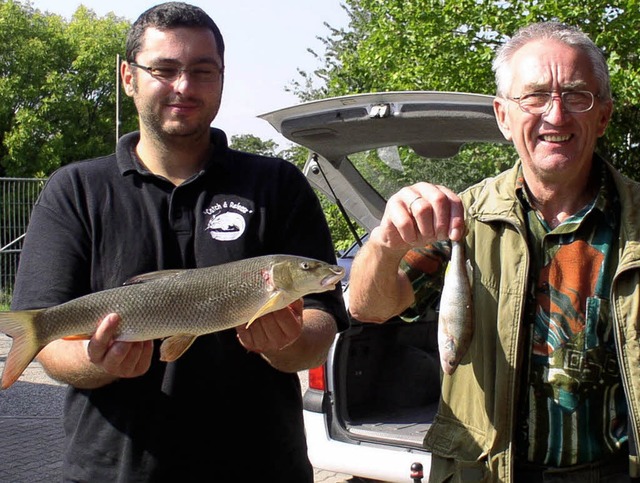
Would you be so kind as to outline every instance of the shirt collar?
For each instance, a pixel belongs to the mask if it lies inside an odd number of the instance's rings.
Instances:
[[[604,219],[612,228],[617,226],[617,212],[616,208],[617,200],[617,192],[611,174],[602,160],[595,154],[594,159],[593,169],[600,171],[600,185],[596,197],[589,203],[566,221],[576,220],[574,218],[583,218],[589,212],[596,209],[604,215]],[[529,199],[521,163],[516,178],[515,188],[516,194],[525,212],[533,211],[537,211]]]
[[[151,172],[146,169],[138,157],[135,149],[140,138],[139,130],[123,135],[119,140],[116,147],[116,158],[121,174],[125,175],[136,172],[140,174],[154,176]],[[212,147],[210,158],[204,168],[203,172],[209,170],[214,163],[222,154],[228,150],[227,137],[223,131],[215,128],[211,128],[210,136]]]

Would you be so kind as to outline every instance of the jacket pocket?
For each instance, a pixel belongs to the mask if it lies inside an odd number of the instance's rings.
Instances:
[[[433,455],[429,480],[430,483],[454,483],[487,482],[491,481],[486,461],[468,461],[456,460]]]

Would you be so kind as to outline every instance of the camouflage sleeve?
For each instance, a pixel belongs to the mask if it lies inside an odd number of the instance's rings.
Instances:
[[[450,257],[450,242],[438,242],[427,246],[409,251],[402,260],[400,267],[407,275],[412,285],[415,296],[415,303],[399,316],[407,322],[412,322],[422,318],[429,308],[434,306],[440,297],[446,265]]]

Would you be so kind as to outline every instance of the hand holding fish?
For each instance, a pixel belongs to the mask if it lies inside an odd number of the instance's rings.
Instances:
[[[110,313],[96,324],[95,333],[88,339],[84,340],[76,337],[62,338],[53,341],[45,346],[38,354],[38,360],[44,363],[48,374],[55,379],[62,379],[66,382],[82,389],[91,389],[98,388],[122,378],[130,378],[139,376],[147,372],[150,364],[153,351],[153,344],[152,340],[140,341],[129,341],[117,340],[117,335],[120,331],[121,317],[114,313]]]
[[[283,372],[292,373],[318,366],[324,363],[330,346],[335,337],[336,331],[335,321],[331,315],[321,310],[313,309],[304,309],[302,300],[297,300],[283,309],[259,318],[248,328],[241,326],[236,328],[241,344],[250,351],[258,352],[273,367]],[[260,328],[252,330],[257,323]]]
[[[386,206],[380,225],[374,229],[368,242],[360,251],[352,266],[350,285],[350,312],[358,320],[381,323],[400,313],[415,302],[414,290],[406,275],[398,270],[399,262],[411,248],[424,246],[434,242],[450,239],[452,247],[452,255],[444,281],[439,310],[438,333],[438,343],[443,371],[449,375],[453,374],[470,347],[474,331],[472,307],[471,268],[465,256],[463,239],[465,232],[464,208],[459,197],[446,187],[425,183],[418,183],[402,189],[390,198]]]
[[[449,239],[456,241],[460,240],[464,233],[464,209],[458,196],[451,190],[442,186],[421,182],[402,189],[388,200],[380,225],[373,230],[371,237],[373,241],[390,250],[397,251],[406,251],[413,247],[422,246],[435,241]]]
[[[400,313],[412,304],[415,300],[412,286],[404,273],[398,270],[400,262],[410,249],[424,246],[436,241],[449,239],[454,242],[462,240],[465,231],[464,208],[460,199],[452,190],[442,186],[421,182],[404,188],[389,198],[380,225],[373,229],[368,241],[359,252],[353,263],[350,281],[350,312],[356,319],[369,322],[381,323]]]
[[[418,183],[400,191],[389,200],[380,226],[384,232],[390,248],[397,246],[406,250],[415,246],[422,246],[440,240],[450,239],[452,243],[452,256],[445,278],[440,304],[438,327],[438,342],[442,367],[445,374],[452,375],[469,348],[474,331],[471,301],[471,270],[465,257],[462,239],[465,233],[464,216],[464,208],[459,197],[446,187],[424,183]]]
[[[282,350],[296,341],[302,332],[303,324],[302,312],[303,310],[303,300],[299,299],[283,309],[267,314],[257,319],[249,326],[240,326],[236,327],[237,335],[240,342],[244,348],[252,352],[266,354]]]
[[[105,372],[117,378],[128,378],[140,376],[147,372],[150,367],[153,353],[153,340],[131,342],[117,341],[121,319],[117,314],[113,313],[103,319],[97,327],[95,333],[88,342],[86,349],[89,360]]]

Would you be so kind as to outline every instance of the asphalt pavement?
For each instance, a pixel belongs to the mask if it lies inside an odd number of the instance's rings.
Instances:
[[[50,482],[61,481],[61,463],[63,439],[61,414],[65,388],[45,375],[40,365],[34,362],[28,366],[23,375],[10,389],[0,391],[0,482],[7,483]],[[5,359],[11,344],[10,338],[0,334],[0,367],[4,368]]]
[[[48,377],[38,362],[32,362],[18,381],[8,389],[0,391],[0,483],[49,483],[61,480],[61,465],[63,444],[62,411],[65,387]],[[353,481],[350,477],[319,469],[315,469],[314,483],[348,483]],[[0,333],[0,370],[2,370],[11,344],[11,339]],[[301,372],[301,380],[304,389],[306,383],[306,379]]]

